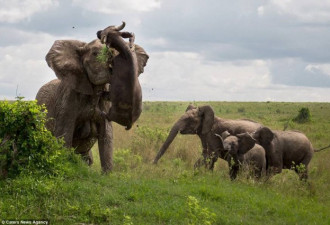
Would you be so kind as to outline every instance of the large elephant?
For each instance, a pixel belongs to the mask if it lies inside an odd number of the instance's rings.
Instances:
[[[311,143],[307,137],[303,133],[296,131],[278,131],[272,130],[267,127],[261,127],[252,134],[252,137],[257,140],[258,143],[263,146],[266,152],[267,168],[267,175],[271,175],[275,173],[281,173],[282,169],[290,169],[294,168],[298,174],[300,178],[306,180],[308,177],[308,165],[313,155],[314,151]]]
[[[196,107],[192,105],[189,105],[186,110],[183,116],[175,123],[171,129],[169,134],[166,140],[160,149],[154,160],[155,165],[165,152],[176,136],[179,132],[182,134],[197,134],[201,140],[202,145],[203,149],[203,157],[202,161],[197,161],[195,165],[199,165],[204,164],[210,159],[209,169],[213,169],[215,163],[219,157],[223,159],[225,158],[225,153],[223,150],[223,145],[219,142],[219,138],[214,135],[217,134],[221,134],[226,130],[233,134],[238,134],[246,132],[253,132],[263,125],[256,122],[249,120],[243,119],[235,120],[229,119],[225,119],[218,117],[214,116],[214,111],[211,106],[207,105],[199,107]]]
[[[97,39],[89,43],[73,40],[57,40],[50,49],[46,57],[49,67],[53,69],[58,79],[51,81],[40,88],[36,97],[38,104],[45,104],[48,112],[47,116],[49,119],[46,126],[57,137],[63,137],[67,147],[74,147],[76,152],[84,156],[91,164],[93,160],[90,150],[97,140],[99,149],[102,171],[107,172],[111,170],[113,166],[112,157],[113,152],[112,139],[112,124],[104,115],[111,111],[112,106],[118,104],[117,99],[110,97],[113,95],[120,95],[127,96],[127,92],[136,94],[142,103],[141,89],[133,89],[130,84],[137,81],[137,74],[128,71],[137,71],[142,72],[148,58],[147,54],[141,47],[137,46],[135,51],[131,51],[127,43],[119,35],[119,31],[124,28],[124,24],[118,27],[112,26],[113,31],[109,39],[113,39],[117,40],[117,45],[113,46],[117,52],[111,60],[112,68],[110,68],[108,63],[102,62],[98,57],[101,51],[105,46]],[[121,71],[126,71],[123,73],[129,73],[133,76],[119,82],[112,83],[116,76],[120,75]],[[112,121],[131,126],[134,121],[129,119],[126,122],[112,117]],[[133,63],[127,59],[127,55],[133,55],[141,61],[141,64]],[[127,114],[133,109],[122,110],[120,113]],[[125,86],[127,83],[127,88],[118,90],[116,86]]]
[[[226,153],[227,154],[225,158],[227,161],[230,169],[229,173],[232,180],[236,178],[242,164],[244,166],[246,165],[252,169],[254,173],[255,177],[260,178],[262,174],[266,171],[266,160],[265,151],[263,147],[257,144],[255,139],[248,133],[244,133],[235,135],[231,135],[227,130],[220,135],[222,136],[218,135],[220,141],[223,145],[223,148]]]

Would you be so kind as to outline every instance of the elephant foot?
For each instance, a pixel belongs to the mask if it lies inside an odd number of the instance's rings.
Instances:
[[[84,161],[86,162],[88,166],[90,166],[94,163],[92,153],[90,150],[87,154],[82,154],[81,156],[83,160]]]
[[[198,169],[204,165],[206,164],[204,158],[200,158],[195,162],[194,167],[194,169]]]
[[[237,168],[232,168],[230,171],[230,177],[232,181],[236,179],[238,174],[239,169]]]
[[[301,181],[305,181],[305,183],[308,179],[308,175],[307,170],[306,172],[298,173],[299,177],[299,178]]]
[[[102,167],[102,174],[104,175],[108,174],[112,172],[112,167],[110,168],[111,167],[106,168]]]

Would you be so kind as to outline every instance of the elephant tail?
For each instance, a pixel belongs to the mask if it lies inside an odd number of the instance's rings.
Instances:
[[[314,149],[314,152],[319,152],[328,148],[330,148],[330,145],[327,146],[319,149]]]

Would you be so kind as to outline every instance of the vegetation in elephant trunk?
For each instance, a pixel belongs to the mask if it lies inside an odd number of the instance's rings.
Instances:
[[[124,28],[125,24],[125,23],[118,27],[111,26],[97,33],[98,38],[110,48],[116,49],[119,53],[112,61],[112,70],[110,94],[110,99],[112,103],[112,106],[110,110],[107,114],[107,120],[114,121],[126,127],[127,130],[131,128],[132,124],[138,119],[142,111],[142,93],[140,84],[138,79],[139,71],[139,66],[137,56],[134,47],[134,34],[127,32],[120,32],[120,30]],[[123,38],[129,38],[129,45],[125,42]],[[143,66],[145,66],[148,57],[145,53],[146,59]]]

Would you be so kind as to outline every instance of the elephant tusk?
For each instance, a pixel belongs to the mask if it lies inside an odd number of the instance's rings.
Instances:
[[[101,40],[102,45],[103,44],[106,43],[107,39],[107,37],[108,36],[104,35]]]

